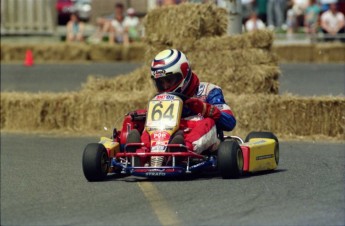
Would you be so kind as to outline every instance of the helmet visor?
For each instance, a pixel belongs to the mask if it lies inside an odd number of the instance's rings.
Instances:
[[[157,88],[158,92],[169,92],[174,91],[183,80],[183,78],[182,74],[178,73],[170,75],[169,75],[155,79],[154,80],[155,84]]]

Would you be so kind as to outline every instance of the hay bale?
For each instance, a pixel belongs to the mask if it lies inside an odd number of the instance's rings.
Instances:
[[[132,61],[143,62],[144,60],[147,46],[145,43],[140,42],[136,43],[132,43],[127,47],[124,46],[123,52],[124,50],[123,57],[124,55],[123,61]]]
[[[162,44],[170,46],[178,44],[192,45],[194,41],[203,37],[207,37],[220,36],[226,33],[227,27],[227,19],[228,21],[226,10],[213,4],[187,4],[183,4],[163,7],[152,10],[147,14],[144,20],[145,34],[145,41],[150,45]]]
[[[314,46],[313,44],[304,45],[306,44],[285,44],[283,45],[274,45],[272,49],[274,53],[276,53],[280,62],[313,62]]]
[[[313,51],[312,56],[313,54],[313,62],[325,63],[330,62],[335,62],[344,63],[345,61],[345,44],[343,43],[320,43],[316,45],[315,44]]]
[[[304,136],[311,136],[320,135],[328,137],[333,137],[341,140],[345,138],[345,120],[344,116],[345,108],[345,98],[329,96],[323,97],[302,97],[287,95],[280,96],[270,95],[244,95],[236,96],[229,94],[225,98],[230,100],[238,122],[237,127],[234,132],[240,131],[243,135],[243,131],[264,130],[269,131],[289,137]]]
[[[114,45],[113,45],[106,43],[102,43],[104,44],[92,45],[91,44],[91,49],[89,55],[90,60],[93,61],[118,61],[122,59],[123,59],[123,52],[122,50],[123,46],[118,44]]]
[[[173,45],[168,45],[156,42],[148,47],[146,55],[145,64],[149,65],[151,61],[158,52],[168,48],[175,48],[180,50],[186,54],[192,65],[193,71],[197,73],[201,80],[214,83],[224,88],[224,92],[228,92],[240,94],[247,93],[260,93],[277,94],[279,87],[278,79],[280,75],[280,71],[278,67],[278,57],[271,51],[271,47],[273,40],[273,32],[266,30],[255,33],[246,33],[242,35],[230,36],[212,37],[202,38],[194,42],[190,45],[185,45],[181,42]]]
[[[74,131],[86,131],[84,132],[99,130],[105,125],[113,125],[117,121],[122,122],[124,114],[134,109],[146,107],[146,103],[139,101],[137,97],[141,96],[141,92],[136,95],[125,93],[114,95],[113,93],[98,95],[94,95],[94,93],[87,93],[63,93],[59,94],[47,93],[36,94],[18,93],[2,93],[1,102],[1,129],[29,131],[71,130]]]
[[[88,132],[99,131],[105,126],[113,125],[117,128],[121,128],[124,114],[135,109],[145,108],[149,99],[144,91],[134,91],[116,93],[104,92],[99,95],[93,92],[53,94],[47,93],[38,94],[16,93],[2,93],[1,100],[1,129],[28,131],[38,130],[42,131],[59,130],[84,131],[86,135]],[[272,95],[237,95],[225,93],[225,99],[232,109],[237,119],[237,127],[231,134],[244,134],[254,130],[264,130],[271,131],[277,134],[283,134],[291,137],[320,135],[344,140],[345,120],[344,116],[345,108],[345,97],[301,97],[286,95],[282,96]]]
[[[53,62],[60,61],[83,61],[87,60],[89,50],[89,46],[83,44],[75,43],[61,43],[57,44],[1,44],[1,60],[5,62],[18,61],[24,61],[25,57],[26,50],[31,50],[33,55],[36,62],[45,62],[49,61]]]
[[[245,94],[263,93],[268,94],[278,94],[279,90],[279,83],[278,78],[281,72],[277,66],[268,64],[258,65],[254,65],[243,67],[233,67],[229,66],[225,63],[221,64],[216,64],[209,67],[206,65],[202,65],[193,69],[193,71],[197,73],[201,81],[205,81],[213,83],[222,87],[224,93]],[[90,76],[82,86],[83,90],[89,92],[121,92],[140,91],[145,90],[150,97],[154,94],[155,89],[150,78],[150,67],[146,65],[126,75],[122,75],[111,78],[102,78]]]
[[[123,92],[140,92],[144,91],[146,95],[152,96],[155,91],[153,84],[150,78],[150,66],[144,66],[139,68],[132,72],[126,75],[120,75],[113,78],[103,78],[91,76],[88,77],[86,83],[82,84],[82,92],[98,92],[96,93],[102,92],[106,93],[109,92],[117,95]]]
[[[210,52],[219,51],[224,51],[226,50],[231,51],[237,49],[250,49],[254,48],[265,49],[269,50],[273,43],[274,37],[274,33],[269,30],[260,30],[256,32],[244,33],[240,35],[228,36],[228,35],[213,37],[202,38],[196,41],[193,46],[193,51],[206,51]]]

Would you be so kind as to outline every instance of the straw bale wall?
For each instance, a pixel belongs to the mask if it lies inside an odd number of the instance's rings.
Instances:
[[[280,62],[304,62],[327,63],[345,63],[345,43],[319,43],[317,44],[294,44],[274,45],[273,50],[277,55]]]
[[[122,125],[124,114],[135,109],[145,108],[148,100],[148,95],[143,91],[134,91],[134,92],[104,93],[98,95],[93,92],[51,94],[47,93],[39,94],[15,93],[2,93],[1,100],[1,129],[27,131],[47,131],[52,130],[69,131],[83,131],[87,133],[102,130],[103,126],[114,126],[119,129]],[[319,135],[341,139],[345,139],[344,133],[345,125],[345,97],[319,97],[309,98],[285,95],[281,96],[275,95],[242,95],[226,94],[225,98],[231,107],[237,119],[238,123],[232,134],[242,135],[253,130],[265,130],[286,136],[306,136]]]
[[[243,93],[252,94],[256,93],[277,94],[279,90],[279,84],[278,79],[280,74],[280,70],[278,66],[278,59],[270,50],[273,39],[273,32],[265,31],[261,31],[256,33],[249,33],[239,36],[230,37],[226,36],[208,38],[204,38],[190,44],[192,46],[184,45],[181,48],[162,44],[150,45],[145,55],[145,66],[140,69],[135,71],[127,76],[121,76],[109,79],[105,79],[102,81],[93,79],[89,79],[84,86],[85,89],[104,91],[131,91],[137,89],[152,89],[150,78],[150,62],[157,53],[167,48],[175,48],[180,49],[185,52],[191,63],[193,71],[198,75],[201,81],[207,81],[220,86],[227,92],[235,93],[239,94]]]
[[[145,53],[146,44],[142,43],[134,43],[128,46],[124,46],[117,44],[113,45],[107,44],[91,45],[80,43],[60,43],[50,44],[44,43],[46,44],[1,44],[1,62],[7,62],[24,61],[26,52],[27,50],[31,50],[35,61],[39,63],[48,62],[77,62],[94,61],[92,62],[101,61],[143,61]]]
[[[92,92],[86,93],[62,93],[58,94],[48,93],[33,94],[23,93],[13,93],[2,93],[1,98],[1,129],[28,131],[37,130],[41,131],[58,130],[62,130],[85,131],[86,135],[90,131],[95,131],[99,130],[105,125],[113,125],[118,118],[120,122],[123,118],[124,114],[132,110],[145,106],[140,98],[140,92],[135,95],[127,93],[108,94],[96,95]]]
[[[344,115],[345,109],[345,98],[340,96],[338,97],[331,96],[315,97],[303,97],[288,95],[279,96],[275,95],[244,95],[236,96],[229,94],[224,97],[229,100],[234,111],[238,122],[236,132],[238,128],[241,131],[263,130],[270,131],[286,136],[307,136],[320,135],[328,137],[335,137],[341,140],[345,139],[345,119]]]
[[[86,45],[80,44],[71,44],[63,43],[59,44],[1,44],[1,62],[20,61],[24,61],[25,57],[26,50],[31,50],[34,57],[35,61],[39,62],[52,61],[84,61],[88,58],[88,54],[90,47]]]
[[[127,47],[120,45],[109,45],[105,43],[99,45],[77,44],[60,43],[52,44],[17,44],[1,43],[1,52],[0,59],[2,63],[15,62],[23,62],[25,58],[25,54],[27,50],[32,50],[35,62],[41,63],[46,62],[70,62],[87,61],[91,62],[104,61],[143,61],[147,62],[156,52],[166,48],[177,48],[185,52],[199,51],[206,52],[224,51],[228,50],[254,48],[251,44],[248,39],[243,39],[243,36],[224,36],[218,37],[203,38],[194,42],[192,47],[183,45],[169,46],[155,43],[154,47],[150,46],[150,43],[134,43]],[[272,45],[271,50],[280,63],[298,62],[323,63],[341,63],[345,62],[345,44],[339,43],[319,43],[317,44],[283,44]],[[256,44],[256,48],[268,49],[267,43],[272,44],[272,36],[259,43],[256,35],[250,35],[252,42]],[[259,33],[264,35],[264,32]]]

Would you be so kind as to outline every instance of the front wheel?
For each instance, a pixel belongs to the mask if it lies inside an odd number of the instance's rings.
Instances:
[[[234,140],[226,140],[220,144],[218,151],[218,167],[221,175],[223,179],[235,178],[239,178],[242,175],[244,162],[243,157],[242,150],[238,143]]]
[[[105,179],[107,175],[109,167],[109,159],[108,154],[106,149],[102,144],[98,143],[91,143],[86,146],[84,150],[82,162],[82,165],[85,178],[89,181],[101,181]]]

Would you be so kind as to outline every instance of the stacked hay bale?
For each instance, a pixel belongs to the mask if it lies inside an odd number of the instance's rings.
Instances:
[[[89,93],[42,93],[38,94],[18,93],[8,93],[2,93],[1,98],[1,129],[27,131],[31,131],[35,130],[44,131],[59,130],[82,131],[86,134],[91,131],[100,131],[105,126],[121,125],[124,115],[128,112],[142,105],[142,101],[136,96],[130,96],[118,92],[116,96],[112,93],[99,95],[92,95]]]
[[[35,130],[44,131],[60,130],[65,131],[80,131],[86,134],[93,132],[101,132],[103,126],[121,128],[124,115],[131,110],[146,107],[147,101],[145,91],[135,91],[135,95],[121,92],[111,93],[102,93],[102,95],[94,95],[85,92],[79,93],[44,94],[2,93],[1,100],[1,129],[25,131],[31,131]],[[265,130],[275,132],[279,137],[314,136],[332,137],[336,139],[345,140],[345,120],[344,116],[345,108],[345,97],[328,97],[304,98],[295,96],[261,95],[237,95],[228,93],[224,96],[230,103],[236,115],[237,121],[236,129],[231,133],[244,137],[249,131],[258,130]]]
[[[262,94],[258,95],[240,95],[226,94],[225,98],[231,101],[232,106],[236,114],[237,122],[235,133],[244,136],[250,131],[272,131],[280,136],[289,137],[305,136],[310,137],[315,137],[319,136],[345,140],[345,119],[344,115],[345,109],[345,98],[340,96],[334,97],[334,96],[312,97],[314,98],[289,95],[280,96],[276,95],[266,95]]]
[[[109,92],[110,90],[123,91],[131,91],[135,88],[129,83],[140,81],[139,88],[143,87],[148,88],[152,87],[149,78],[150,69],[149,68],[150,62],[158,52],[168,48],[175,48],[181,50],[186,54],[192,65],[193,71],[198,74],[200,80],[207,81],[223,87],[227,91],[233,93],[256,93],[277,94],[279,85],[278,80],[280,72],[277,62],[276,56],[272,54],[271,47],[273,40],[273,33],[269,31],[262,31],[231,37],[226,35],[227,21],[226,11],[212,4],[181,4],[183,5],[165,7],[150,11],[145,20],[145,28],[146,36],[145,40],[148,45],[148,49],[145,55],[145,70],[141,69],[130,75],[134,77],[129,79],[120,77],[97,83],[93,80],[88,81],[92,84],[84,86],[94,89],[101,90],[105,87],[103,83],[108,83],[107,87]],[[124,83],[126,79],[127,86],[119,87],[115,84]],[[110,84],[114,85],[112,88]]]

